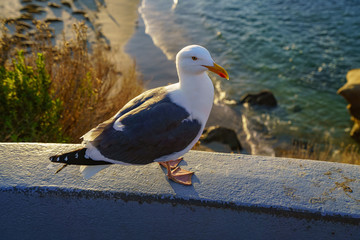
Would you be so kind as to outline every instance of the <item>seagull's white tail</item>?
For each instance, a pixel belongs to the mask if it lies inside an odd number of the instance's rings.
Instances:
[[[80,171],[85,179],[89,179],[97,173],[106,168],[110,166],[111,164],[109,165],[84,165],[80,166]]]

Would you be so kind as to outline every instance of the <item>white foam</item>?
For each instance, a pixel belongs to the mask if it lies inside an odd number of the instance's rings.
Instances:
[[[144,22],[145,28],[145,33],[149,35],[152,39],[154,44],[165,54],[168,60],[174,60],[177,53],[185,44],[191,42],[186,36],[186,32],[182,25],[175,21],[172,14],[174,5],[176,1],[172,2],[168,1],[160,5],[155,1],[143,0],[141,5],[139,8],[139,12]]]

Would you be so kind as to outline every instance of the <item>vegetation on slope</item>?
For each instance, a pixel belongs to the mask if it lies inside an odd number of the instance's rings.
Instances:
[[[2,132],[0,141],[31,141],[54,142],[79,142],[81,136],[97,124],[109,118],[129,100],[143,91],[143,87],[136,77],[135,63],[127,63],[122,66],[113,62],[105,44],[99,40],[94,45],[89,45],[86,33],[86,26],[82,23],[74,24],[75,38],[67,41],[64,36],[62,43],[57,46],[53,44],[52,31],[45,22],[36,21],[36,31],[28,36],[26,42],[19,37],[19,32],[10,33],[3,23],[1,30],[0,47],[0,131]],[[118,81],[122,81],[119,89],[114,89]]]

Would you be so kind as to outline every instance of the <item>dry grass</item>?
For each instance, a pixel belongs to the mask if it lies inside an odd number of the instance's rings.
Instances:
[[[51,86],[50,90],[54,99],[59,98],[64,103],[60,120],[64,134],[69,137],[71,142],[79,142],[82,135],[102,121],[106,120],[112,116],[126,103],[132,98],[143,91],[143,86],[137,79],[134,62],[121,65],[114,63],[111,59],[111,54],[106,45],[99,41],[88,49],[87,30],[85,24],[81,23],[75,24],[73,28],[76,38],[66,41],[64,36],[61,46],[54,46],[52,42],[53,32],[45,22],[35,21],[36,28],[34,33],[26,35],[27,39],[23,39],[19,40],[16,36],[17,32],[10,34],[3,26],[0,47],[1,64],[11,68],[11,60],[16,54],[18,50],[23,49],[28,53],[25,57],[25,61],[31,66],[34,66],[37,53],[44,53],[46,69],[51,79]],[[113,88],[119,80],[121,83],[121,88],[115,89]]]
[[[339,158],[340,158],[340,162],[354,164],[360,165],[360,153],[359,146],[354,144],[351,144],[344,147],[343,146],[343,151],[337,151],[334,153],[338,154]]]
[[[291,148],[285,149],[275,149],[276,155],[278,157],[286,157],[291,158],[306,159],[326,161],[339,162],[344,163],[355,164],[360,165],[360,150],[358,145],[354,144],[350,144],[346,146],[343,144],[340,148],[341,150],[337,149],[334,145],[328,143],[324,144],[310,143],[304,142],[294,141]]]

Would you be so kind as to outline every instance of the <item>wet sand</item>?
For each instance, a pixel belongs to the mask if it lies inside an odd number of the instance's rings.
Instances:
[[[98,19],[96,21],[100,28],[102,33],[108,41],[114,51],[118,51],[120,53],[116,55],[116,61],[125,62],[130,60],[127,55],[126,59],[123,59],[124,46],[134,34],[138,18],[137,10],[140,2],[140,0],[129,1],[127,0],[105,0],[105,6],[100,6],[97,15]]]

